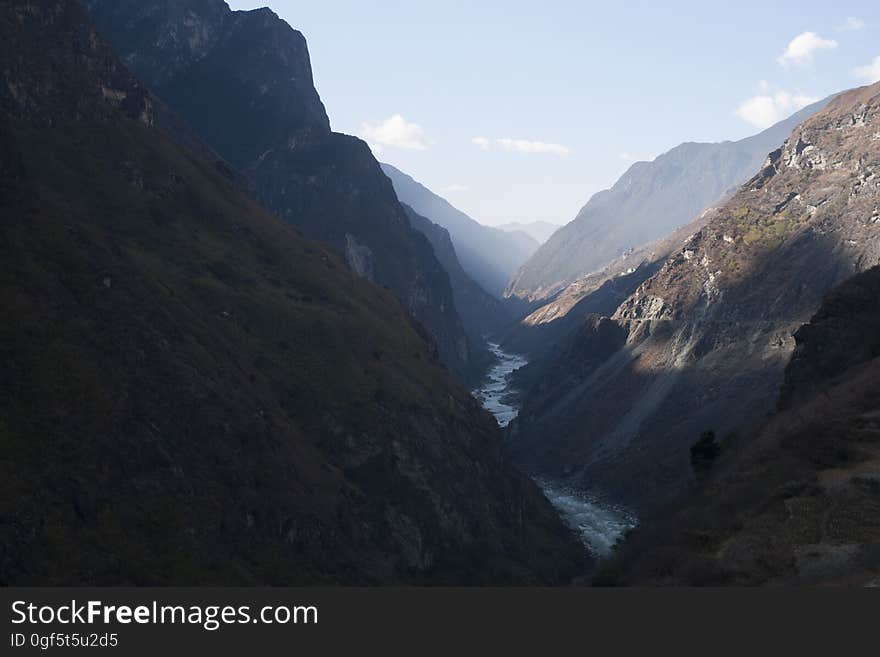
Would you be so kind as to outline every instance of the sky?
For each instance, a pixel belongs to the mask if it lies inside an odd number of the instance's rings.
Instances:
[[[364,137],[379,160],[395,165],[485,225],[542,220],[560,224],[570,222],[592,194],[610,186],[635,160],[650,159],[685,141],[720,141],[746,137],[791,114],[804,105],[841,90],[880,80],[880,4],[873,0],[845,1],[627,2],[483,0],[477,1],[320,0],[228,0],[233,10],[268,6],[307,37],[315,81],[335,131]]]

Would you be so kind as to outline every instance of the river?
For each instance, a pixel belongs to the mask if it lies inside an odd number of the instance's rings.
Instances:
[[[604,502],[599,497],[556,481],[535,477],[536,482],[565,522],[577,532],[583,544],[592,555],[599,558],[608,556],[618,538],[626,531],[635,526],[637,520],[633,514],[622,508]],[[500,427],[506,427],[518,414],[519,410],[516,398],[511,389],[513,373],[528,363],[528,359],[521,355],[507,353],[497,343],[488,343],[489,348],[498,360],[488,373],[482,385],[472,392],[482,405],[494,415]]]

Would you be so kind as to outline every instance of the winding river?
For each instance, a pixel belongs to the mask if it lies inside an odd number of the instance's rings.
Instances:
[[[588,551],[594,556],[600,558],[609,555],[617,539],[627,530],[636,524],[636,517],[624,509],[605,503],[597,497],[559,482],[536,478],[535,480],[565,522],[576,531]],[[482,405],[493,414],[501,427],[505,427],[517,416],[519,409],[511,388],[513,372],[529,363],[523,355],[506,353],[497,343],[489,343],[488,347],[498,359],[496,363],[489,371],[482,385],[472,392]]]

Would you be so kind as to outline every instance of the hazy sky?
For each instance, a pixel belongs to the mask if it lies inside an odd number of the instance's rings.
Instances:
[[[269,0],[230,0],[233,10],[268,5],[307,37],[316,84],[336,131],[359,135],[370,142],[378,158],[405,171],[483,223],[541,220],[568,223],[592,194],[611,185],[635,159],[649,159],[684,141],[717,141],[744,137],[830,93],[880,79],[880,2],[871,1],[605,2],[486,0],[457,1]]]

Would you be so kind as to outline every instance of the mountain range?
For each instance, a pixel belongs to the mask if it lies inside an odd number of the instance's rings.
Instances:
[[[184,145],[162,124],[185,125],[113,54],[76,0],[8,0],[0,9],[0,143],[0,316],[0,438],[5,456],[0,463],[0,581],[7,585],[195,584],[566,583],[585,566],[583,551],[535,485],[512,466],[494,421],[437,360],[432,338],[393,294],[364,278],[332,246],[311,240],[255,202],[232,165],[187,131]],[[180,1],[164,5],[187,9],[180,24],[194,30],[166,45],[183,58],[152,59],[158,70],[171,71],[216,28],[188,13],[218,4]],[[132,23],[177,21],[154,4],[131,3]],[[224,29],[277,24],[275,17],[260,12],[224,18]],[[277,27],[282,43],[291,44],[289,30]],[[312,181],[326,191],[327,178]]]
[[[314,86],[306,39],[270,10],[231,11],[224,0],[84,0],[101,34],[109,41],[125,64],[211,147],[246,177],[253,196],[272,212],[297,227],[305,236],[331,244],[360,276],[390,289],[435,339],[442,361],[462,378],[472,374],[472,353],[482,348],[469,342],[456,309],[447,275],[424,236],[411,227],[394,191],[364,141],[332,132],[324,107]]]
[[[830,98],[813,104],[758,134],[740,141],[715,143],[684,143],[648,162],[637,162],[610,188],[594,195],[571,222],[556,231],[512,277],[505,294],[533,301],[546,300],[577,279],[597,271],[621,255],[664,237],[692,220],[707,207],[720,202],[757,171],[769,152],[779,146],[797,125],[824,107]]]
[[[233,12],[223,0],[6,0],[0,7],[0,444],[0,585],[567,585],[880,585],[880,82],[836,94],[745,140],[682,144],[652,161],[635,163],[610,189],[594,195],[566,227],[540,221],[485,227],[397,168],[377,162],[365,141],[333,131],[314,81],[306,38],[267,8]]]
[[[654,508],[681,491],[691,477],[688,449],[706,429],[724,438],[760,420],[773,407],[795,342],[792,335],[817,309],[824,295],[837,283],[880,262],[877,169],[880,165],[879,84],[843,93],[795,129],[783,145],[770,154],[760,172],[714,212],[609,316],[587,316],[573,335],[560,342],[532,379],[512,444],[521,464],[535,472],[564,478],[581,487],[599,489],[641,511]]]
[[[485,290],[496,297],[501,298],[510,276],[538,249],[539,243],[523,231],[508,232],[492,227],[482,225],[412,178],[389,164],[382,164],[382,169],[390,179],[400,201],[410,206],[413,210],[449,231],[450,236],[462,266],[469,276]]]

